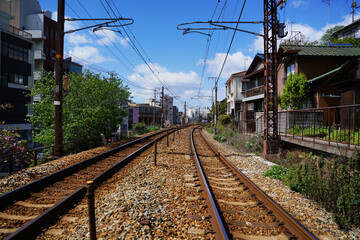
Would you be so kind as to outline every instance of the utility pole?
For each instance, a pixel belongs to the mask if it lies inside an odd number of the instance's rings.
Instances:
[[[218,82],[216,79],[215,84],[215,112],[214,123],[216,127],[217,122],[218,110],[217,94],[217,86]],[[216,133],[216,129],[215,127],[215,132],[214,131],[215,135],[217,132]]]
[[[153,124],[155,127],[156,124],[155,119],[155,115],[156,105],[155,107],[156,99],[156,90],[154,87],[154,98],[153,105],[154,103],[153,110]]]
[[[277,98],[277,38],[279,27],[277,17],[277,6],[282,5],[287,2],[284,0],[279,0],[277,4],[275,0],[264,0],[264,74],[265,80],[264,103],[264,142],[263,140],[264,155],[273,154],[278,153],[278,113],[277,109],[278,105]]]
[[[62,127],[63,121],[62,112],[63,90],[63,59],[64,37],[64,22],[65,0],[58,0],[58,5],[57,28],[57,32],[56,55],[56,78],[55,101],[55,135],[54,154],[57,156],[61,156],[63,153],[63,131]]]
[[[161,106],[161,129],[164,125],[164,86],[162,86],[162,91]]]
[[[354,22],[354,17],[355,9],[359,8],[360,6],[357,6],[357,3],[353,0],[352,1],[351,7],[352,9],[351,13],[352,15],[352,22]]]
[[[184,123],[186,123],[186,101],[184,104]]]
[[[218,78],[216,77],[208,77],[208,79],[214,80],[214,84],[215,96],[215,103],[214,102],[213,100],[213,107],[214,105],[215,104],[215,107],[213,114],[214,118],[213,116],[214,121],[213,119],[215,126],[217,123],[217,113],[218,115],[217,108],[217,90]],[[212,93],[213,95],[213,92]]]

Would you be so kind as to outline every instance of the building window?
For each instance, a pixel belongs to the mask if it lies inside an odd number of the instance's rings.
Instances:
[[[289,74],[290,76],[290,73],[294,73],[295,71],[295,64],[293,63],[287,66],[286,67],[286,78]]]
[[[8,82],[11,83],[22,85],[28,85],[28,80],[27,76],[22,75],[18,74],[10,73],[8,75]]]
[[[28,62],[28,49],[18,46],[12,43],[10,43],[6,41],[2,41],[1,46],[2,44],[2,56],[8,57],[14,59],[24,62]]]

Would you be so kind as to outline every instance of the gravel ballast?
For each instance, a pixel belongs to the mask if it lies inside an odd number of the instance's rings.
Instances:
[[[180,134],[176,134],[175,141],[170,137],[170,146],[166,147],[166,138],[158,144],[157,166],[154,166],[153,147],[146,151],[139,160],[118,176],[113,176],[117,179],[109,182],[106,190],[100,188],[96,193],[96,219],[98,239],[208,239],[214,239],[214,235],[210,232],[201,232],[203,225],[202,221],[188,218],[189,204],[186,200],[186,182],[185,175],[189,174],[189,166],[193,163],[190,154],[190,129],[183,129]],[[311,231],[321,239],[360,239],[360,228],[355,228],[348,232],[340,230],[332,219],[332,215],[322,208],[316,203],[291,190],[280,181],[263,176],[264,172],[273,164],[258,157],[250,154],[237,152],[230,148],[226,144],[215,141],[210,134],[204,131],[207,138],[229,159],[255,183],[259,185],[263,190]],[[88,238],[87,211],[83,205],[70,211],[66,216],[77,216],[77,220],[73,222],[61,222],[50,228],[53,229],[66,227],[60,235],[53,235],[43,234],[37,239],[81,239]],[[5,185],[17,186],[23,172],[21,172],[2,179],[1,193],[8,191]],[[37,171],[47,171],[47,169],[57,169],[57,164],[63,166],[63,159],[52,161],[50,166],[44,165],[37,167]],[[76,158],[81,158],[81,152]],[[31,181],[30,177],[26,182]]]

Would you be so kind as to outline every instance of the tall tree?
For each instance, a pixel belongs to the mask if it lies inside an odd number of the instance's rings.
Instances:
[[[63,102],[63,131],[64,141],[76,140],[85,142],[90,138],[99,137],[101,133],[106,134],[116,131],[117,125],[123,123],[123,117],[127,114],[127,110],[130,93],[127,86],[123,85],[122,80],[115,74],[111,72],[107,78],[86,70],[83,74],[68,74],[70,89],[65,94]],[[41,101],[32,103],[33,114],[30,118],[31,123],[35,126],[34,141],[46,145],[50,145],[54,144],[54,135],[55,131],[54,116],[55,75],[50,72],[44,72],[39,80],[34,85],[31,90],[31,96],[41,96]]]

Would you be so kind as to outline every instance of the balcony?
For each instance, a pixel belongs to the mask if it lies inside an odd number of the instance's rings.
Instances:
[[[44,55],[43,51],[39,50],[35,50],[34,53],[34,59],[37,60],[45,60],[46,58],[45,53]]]
[[[25,31],[19,29],[15,27],[10,25],[9,28],[9,32],[10,32],[26,39],[30,40],[32,39],[32,35],[29,33]]]
[[[32,35],[32,38],[33,40],[38,39],[46,39],[46,37],[43,33],[43,30],[26,30],[28,33]]]
[[[264,86],[260,86],[258,87],[252,88],[248,90],[246,90],[245,95],[245,97],[250,97],[258,95],[264,94]]]

